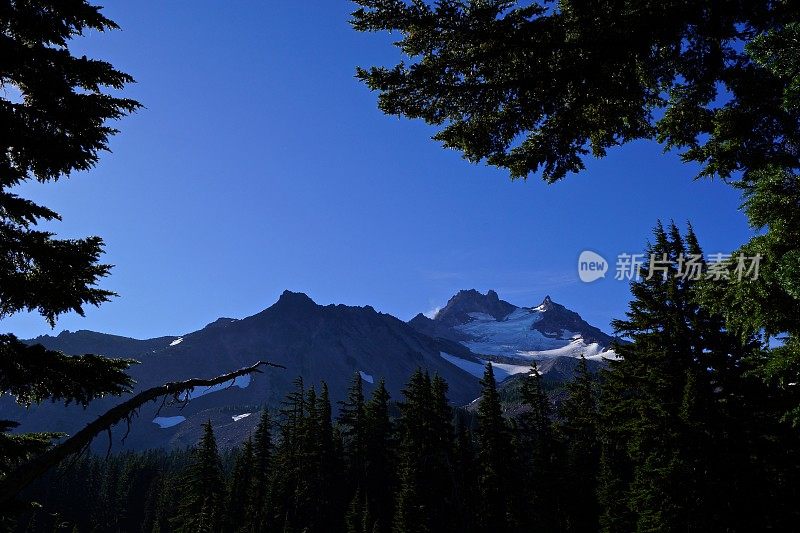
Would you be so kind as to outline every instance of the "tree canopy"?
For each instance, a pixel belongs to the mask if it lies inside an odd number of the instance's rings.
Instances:
[[[101,151],[107,151],[109,139],[117,131],[108,123],[138,109],[137,101],[113,95],[134,79],[106,62],[72,54],[70,41],[90,30],[101,32],[118,28],[115,23],[102,15],[99,8],[84,0],[52,1],[0,2],[0,136],[0,319],[21,311],[37,312],[53,327],[58,316],[69,311],[83,314],[85,306],[105,303],[114,294],[97,286],[99,280],[108,274],[111,266],[100,262],[104,242],[97,235],[81,239],[58,239],[52,232],[39,229],[40,223],[60,220],[59,213],[16,194],[13,188],[27,181],[51,182],[94,167]],[[97,397],[129,391],[133,382],[124,372],[134,361],[87,355],[73,358],[38,346],[27,346],[12,334],[0,335],[0,394],[9,394],[25,405],[49,400],[86,404]],[[21,435],[8,433],[17,422],[0,420],[0,473],[47,447],[55,435],[51,433]]]
[[[609,148],[637,139],[657,139],[667,147],[681,149],[684,160],[702,163],[702,175],[732,176],[735,171],[761,168],[773,164],[796,170],[800,162],[797,150],[800,89],[796,44],[799,30],[797,5],[792,2],[695,1],[691,0],[610,2],[481,0],[444,0],[436,2],[393,0],[355,0],[361,7],[353,14],[352,25],[359,31],[397,31],[402,37],[395,44],[409,60],[390,67],[359,68],[356,75],[379,94],[379,107],[386,113],[422,119],[441,128],[434,138],[473,161],[487,160],[491,164],[508,169],[515,178],[540,171],[549,182],[583,169],[586,156],[603,156]]]

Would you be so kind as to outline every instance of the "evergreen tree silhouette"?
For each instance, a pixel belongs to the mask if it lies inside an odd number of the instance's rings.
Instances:
[[[192,454],[192,460],[181,481],[182,492],[178,512],[172,522],[175,531],[183,533],[196,532],[214,532],[221,531],[224,516],[225,486],[221,460],[210,420],[203,425],[203,436]]]
[[[0,10],[4,60],[0,68],[0,85],[12,89],[0,95],[0,276],[0,319],[22,311],[39,313],[51,327],[62,313],[73,312],[83,315],[86,306],[96,306],[110,299],[115,294],[96,286],[110,271],[110,265],[100,263],[104,242],[97,236],[80,239],[57,239],[52,232],[36,228],[41,223],[61,220],[58,213],[19,195],[17,186],[30,181],[51,182],[93,167],[116,130],[107,123],[138,109],[137,101],[112,95],[134,79],[105,62],[74,54],[70,48],[74,37],[94,30],[100,32],[117,29],[117,24],[102,15],[99,7],[82,0],[70,2],[10,2]],[[69,357],[38,345],[28,346],[9,333],[0,335],[0,391],[26,406],[50,400],[84,405],[105,395],[119,395],[130,390],[133,383],[124,371],[134,362],[91,355]],[[0,476],[50,445],[57,434],[46,432],[31,434],[10,433],[18,424],[13,421],[0,419]]]
[[[487,363],[481,383],[481,397],[477,415],[478,468],[481,506],[479,516],[481,531],[508,531],[510,527],[509,515],[510,479],[511,474],[509,461],[512,455],[511,438],[508,426],[503,416],[501,403],[497,390],[492,364]]]

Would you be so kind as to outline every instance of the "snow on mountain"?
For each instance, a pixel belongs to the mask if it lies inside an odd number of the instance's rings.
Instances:
[[[470,321],[454,326],[456,330],[465,334],[469,340],[460,341],[475,354],[505,356],[519,358],[537,358],[563,356],[580,357],[581,353],[586,357],[595,357],[605,350],[605,346],[595,342],[586,342],[580,333],[567,330],[542,332],[534,327],[547,311],[540,306],[534,308],[518,308],[501,320],[482,313],[469,313]]]
[[[484,373],[486,360],[479,359],[478,362],[469,360],[443,352],[440,352],[441,357],[454,365],[478,378],[482,378]],[[513,375],[531,372],[532,368],[530,364],[517,365],[494,362],[492,364],[496,382],[500,382]]]
[[[177,425],[185,421],[187,417],[181,416],[168,416],[166,417],[157,417],[153,419],[153,423],[157,424],[161,429],[169,428]]]
[[[610,348],[613,338],[587,323],[576,313],[553,301],[547,295],[540,305],[529,307],[519,307],[500,299],[495,290],[483,294],[473,289],[460,291],[449,300],[447,304],[431,318],[421,314],[408,322],[419,331],[433,337],[456,342],[465,347],[472,353],[468,357],[443,350],[442,357],[462,369],[476,376],[482,376],[484,364],[491,359],[495,368],[496,377],[500,380],[512,375],[529,371],[533,361],[543,361],[561,357],[577,358],[582,355],[591,360],[613,359],[617,356]]]

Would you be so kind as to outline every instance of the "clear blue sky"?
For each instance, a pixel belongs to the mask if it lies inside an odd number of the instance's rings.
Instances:
[[[65,330],[88,329],[139,337],[190,332],[221,316],[244,317],[271,305],[284,289],[304,291],[319,303],[367,304],[405,320],[441,305],[459,288],[496,289],[503,298],[519,305],[537,305],[546,294],[582,314],[589,321],[607,331],[610,319],[624,313],[630,293],[626,284],[609,278],[588,285],[577,280],[577,255],[588,247],[610,258],[621,252],[640,252],[657,218],[692,221],[707,252],[730,251],[749,236],[738,194],[719,181],[693,181],[694,171],[653,143],[640,142],[612,151],[605,160],[590,161],[586,172],[549,187],[537,178],[512,183],[504,172],[467,162],[430,139],[433,130],[419,122],[385,116],[376,108],[376,96],[354,79],[355,65],[392,64],[399,58],[387,36],[358,34],[347,23],[353,5],[345,0],[302,2],[284,0],[227,2],[195,1],[108,2],[104,11],[123,31],[83,38],[74,49],[109,61],[138,79],[125,93],[147,106],[118,124],[120,132],[96,169],[53,185],[27,185],[20,191],[59,211],[65,220],[50,227],[66,238],[99,233],[107,242],[106,260],[116,265],[103,285],[121,296],[82,317],[64,316],[53,331],[37,316],[16,315],[0,325],[22,337]]]

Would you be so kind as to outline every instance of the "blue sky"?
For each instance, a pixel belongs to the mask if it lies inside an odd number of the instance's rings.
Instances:
[[[468,163],[430,139],[433,130],[420,122],[384,116],[376,107],[376,96],[354,79],[355,65],[393,64],[399,57],[388,36],[356,34],[347,23],[353,4],[344,0],[304,2],[196,1],[107,2],[104,13],[122,26],[122,31],[86,36],[73,49],[108,60],[137,79],[124,93],[143,102],[145,108],[117,124],[120,132],[96,169],[54,184],[29,184],[19,191],[62,213],[64,221],[48,227],[65,238],[99,234],[107,241],[106,261],[117,265],[102,285],[121,296],[81,317],[66,314],[52,331],[38,315],[19,315],[3,320],[2,329],[27,337],[69,329],[89,329],[137,337],[192,332],[220,316],[245,317],[271,305],[284,289],[307,292],[316,302],[371,306],[404,319],[440,306],[459,288],[496,289],[502,298],[518,305],[536,305],[548,294],[607,332],[609,321],[625,312],[629,287],[611,276],[588,285],[578,280],[577,257],[587,247],[612,260],[619,252],[640,253],[657,219],[692,220],[706,252],[730,251],[750,235],[736,192],[719,181],[693,180],[694,170],[654,143],[638,142],[612,151],[606,159],[589,161],[585,172],[550,186],[535,177],[513,183],[503,171]]]

